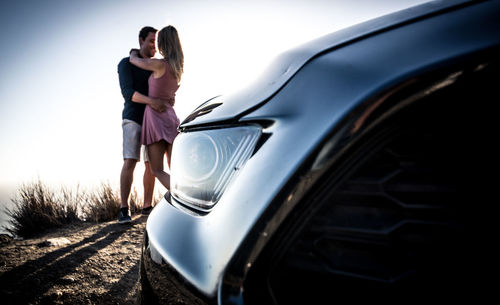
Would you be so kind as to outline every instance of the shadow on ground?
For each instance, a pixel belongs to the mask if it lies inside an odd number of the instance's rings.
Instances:
[[[145,218],[136,217],[132,223],[127,225],[121,225],[114,222],[99,224],[76,224],[71,227],[51,232],[42,237],[21,241],[12,241],[3,245],[0,249],[0,298],[3,304],[61,304],[65,303],[80,304],[96,303],[101,304],[133,304],[135,300],[135,287],[138,275],[141,242],[145,225]],[[60,246],[49,246],[45,241],[50,237],[63,237],[69,239],[69,244]]]

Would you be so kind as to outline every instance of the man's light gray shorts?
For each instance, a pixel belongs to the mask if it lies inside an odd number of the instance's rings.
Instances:
[[[123,119],[122,123],[123,137],[123,159],[134,159],[140,161],[141,147],[141,125],[140,125],[134,121],[127,119]],[[143,150],[143,153],[145,162],[149,161],[147,154],[147,150]]]

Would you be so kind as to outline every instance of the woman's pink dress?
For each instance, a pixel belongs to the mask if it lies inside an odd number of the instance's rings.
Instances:
[[[180,123],[180,122],[172,106],[167,103],[167,107],[165,111],[160,113],[156,111],[148,105],[147,105],[145,109],[142,129],[141,140],[142,144],[147,145],[164,140],[171,144],[178,133],[177,129]],[[167,61],[165,61],[166,65],[166,72],[159,78],[154,78],[152,73],[148,80],[149,88],[149,97],[158,98],[166,100],[175,99],[175,94],[179,86],[176,79],[172,75]]]

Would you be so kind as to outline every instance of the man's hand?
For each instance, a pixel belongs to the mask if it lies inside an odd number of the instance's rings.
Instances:
[[[152,97],[151,101],[150,106],[155,110],[159,112],[164,112],[166,110],[166,106],[163,100],[157,99],[153,99]]]

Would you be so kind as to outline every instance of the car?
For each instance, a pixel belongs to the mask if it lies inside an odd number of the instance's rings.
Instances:
[[[366,299],[373,301],[462,300],[471,297],[477,302],[487,295],[487,275],[493,264],[490,246],[494,242],[491,192],[486,183],[489,171],[494,172],[494,107],[500,100],[500,1],[436,1],[409,8],[322,37],[282,54],[255,83],[232,95],[215,97],[196,108],[179,127],[180,132],[174,142],[171,163],[171,189],[155,207],[147,221],[141,256],[139,295],[142,303],[187,304],[331,304],[346,296],[351,301]]]

